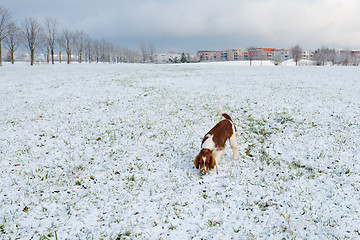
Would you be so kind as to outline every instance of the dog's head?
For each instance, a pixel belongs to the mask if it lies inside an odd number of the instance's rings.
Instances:
[[[215,167],[216,163],[216,162],[212,154],[211,150],[207,149],[202,149],[198,155],[196,157],[194,163],[197,169],[201,168],[200,169],[200,173],[201,175],[205,175],[209,170]]]

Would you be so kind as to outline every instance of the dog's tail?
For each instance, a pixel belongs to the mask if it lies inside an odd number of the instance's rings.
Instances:
[[[220,115],[222,115],[224,118],[229,120],[232,121],[231,117],[226,113],[223,111],[221,106],[223,101],[223,99],[220,99],[218,102],[218,108]]]

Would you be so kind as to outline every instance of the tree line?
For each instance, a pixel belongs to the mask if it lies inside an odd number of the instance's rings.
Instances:
[[[30,58],[30,65],[34,65],[35,61],[36,53],[40,52],[44,53],[46,61],[53,64],[57,61],[59,62],[66,61],[69,65],[75,58],[79,63],[86,62],[90,63],[93,62],[99,63],[100,62],[112,63],[127,62],[134,62],[141,61],[141,54],[137,51],[130,50],[113,44],[105,39],[97,40],[92,39],[89,35],[83,31],[71,31],[67,29],[59,29],[58,20],[47,16],[42,22],[34,18],[26,18],[20,26],[11,20],[11,14],[9,10],[0,6],[0,66],[2,66],[2,43],[8,51],[13,65],[15,61],[14,53],[23,45],[28,51]],[[67,58],[63,59],[64,55]]]
[[[342,50],[331,49],[325,46],[322,46],[322,47],[314,51],[314,55],[313,55],[311,60],[313,60],[315,64],[319,66],[323,66],[330,63],[332,65],[354,66],[358,66],[359,62],[360,52],[354,51],[348,50],[350,49]],[[293,58],[297,66],[298,60],[299,62],[302,58],[302,51],[301,46],[297,45],[291,49],[292,55]]]

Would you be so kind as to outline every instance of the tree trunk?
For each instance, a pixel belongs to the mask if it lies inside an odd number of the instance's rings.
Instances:
[[[0,66],[2,66],[2,58],[1,45],[1,40],[0,42]]]
[[[51,51],[52,63],[53,65],[54,63],[54,49],[52,47]]]
[[[69,52],[67,52],[67,64],[70,64],[71,60],[70,61],[71,57],[71,53]]]
[[[31,62],[30,63],[32,67],[34,64],[34,49],[31,49],[31,55],[30,53],[31,57]]]
[[[15,51],[11,50],[11,59],[13,65],[14,63],[14,52]]]
[[[61,53],[61,51],[59,51],[59,63],[61,64],[62,59],[60,58],[62,58]]]

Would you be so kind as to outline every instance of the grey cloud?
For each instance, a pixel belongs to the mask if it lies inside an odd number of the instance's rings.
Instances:
[[[250,1],[240,0],[179,0],[175,1],[153,0],[117,1],[112,0],[92,1],[78,1],[72,0],[56,1],[34,0],[31,5],[29,1],[5,0],[4,6],[10,9],[18,19],[25,16],[25,12],[21,10],[26,3],[26,16],[42,18],[49,15],[58,18],[63,27],[75,30],[83,30],[95,38],[103,38],[116,40],[124,45],[138,46],[141,41],[153,41],[158,48],[175,48],[182,46],[183,50],[207,48],[220,49],[234,47],[246,47],[253,45],[268,47],[290,47],[298,43],[306,48],[315,48],[325,45],[336,47],[360,48],[358,41],[360,34],[358,28],[360,3],[356,0],[306,0],[302,1],[282,0],[254,0]]]

